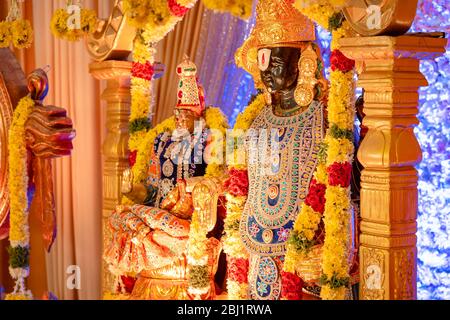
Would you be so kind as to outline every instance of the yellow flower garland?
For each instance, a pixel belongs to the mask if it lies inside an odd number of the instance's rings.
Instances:
[[[25,123],[32,112],[36,103],[28,96],[21,99],[14,112],[13,120],[9,130],[8,145],[8,149],[9,153],[8,157],[9,171],[8,186],[10,194],[10,223],[9,238],[12,250],[13,251],[21,248],[28,251],[30,238],[29,232],[28,213],[28,199],[27,195],[28,185],[28,173],[27,160],[28,156],[26,147],[25,132]],[[6,299],[13,300],[18,300],[27,299],[32,297],[30,292],[25,290],[23,281],[28,276],[29,270],[29,265],[18,267],[9,266],[11,275],[16,281],[16,287],[13,293],[8,295]]]
[[[81,39],[86,35],[95,31],[95,28],[97,20],[97,15],[95,10],[80,8],[80,29],[70,29],[68,25],[68,21],[70,20],[70,15],[67,8],[61,8],[56,10],[53,14],[50,23],[50,28],[53,35],[58,38],[73,42],[77,41]]]
[[[5,20],[0,22],[0,48],[5,48],[11,45],[18,49],[22,49],[30,47],[33,41],[33,30],[30,21],[26,20],[22,18],[19,4],[19,0],[11,0],[11,3],[8,14]]]
[[[20,49],[25,49],[31,47],[33,40],[33,30],[29,21],[21,19],[17,19],[13,21],[4,21],[0,22],[0,48],[8,47],[12,44],[15,48]]]
[[[177,22],[182,20],[182,17],[174,16],[170,11],[168,4],[168,0],[125,0],[123,3],[124,10],[127,14],[130,24],[139,29],[146,29],[147,35],[147,40],[154,42],[161,40],[169,32],[170,32]],[[224,12],[228,12],[242,19],[247,19],[251,16],[253,4],[253,0],[203,0],[203,4],[209,9]],[[193,7],[197,0],[177,0],[176,3],[189,9]]]
[[[344,282],[330,284],[333,279],[349,279],[349,273],[348,250],[350,235],[349,229],[351,204],[350,199],[350,187],[346,188],[328,185],[325,195],[326,202],[324,215],[325,231],[325,240],[323,248],[322,267],[323,277],[328,281],[322,286],[321,295],[322,299],[345,299],[346,286]],[[331,84],[328,105],[328,119],[330,124],[342,130],[353,131],[354,111],[352,107],[354,88],[353,72],[344,73],[338,70],[330,72],[330,80]],[[339,11],[341,6],[345,4],[345,0],[324,0],[312,5],[309,1],[297,0],[293,5],[309,18],[329,30],[329,20],[332,15]],[[346,138],[334,137],[329,130],[325,140],[327,147],[327,153],[326,166],[335,163],[352,163],[354,147],[352,142]],[[332,31],[332,37],[331,50],[339,49],[339,39],[351,35],[351,29],[347,21],[344,21],[340,27]],[[289,257],[289,271],[296,270],[292,260],[297,257]],[[299,221],[297,225],[300,229],[304,228]],[[325,174],[318,174],[324,178]],[[302,219],[300,214],[298,219]]]
[[[188,276],[188,291],[192,294],[197,295],[206,294],[209,290],[211,282],[210,281],[208,263],[207,236],[207,231],[201,226],[198,212],[194,211],[190,228],[187,259],[189,267]]]
[[[248,196],[236,196],[226,193],[227,202],[226,207],[227,211],[227,215],[225,219],[225,226],[224,224],[225,235],[223,239],[223,248],[228,257],[239,259],[239,258],[248,259],[248,253],[241,239],[239,229],[239,225],[242,213]],[[256,117],[258,116],[266,105],[266,103],[263,95],[258,95],[252,103],[246,107],[242,113],[238,115],[235,125],[232,132],[232,136],[236,138],[245,133],[251,126]],[[228,298],[234,300],[240,300],[247,299],[248,283],[240,283],[228,279],[227,284]],[[228,169],[246,170],[246,165],[238,162],[240,155],[245,161],[245,150],[240,150],[234,149],[231,158],[231,163]],[[239,155],[239,152],[244,152],[244,154]],[[227,162],[230,163],[230,158]]]
[[[29,96],[22,98],[14,112],[14,117],[9,132],[8,146],[9,152],[9,174],[8,185],[10,193],[10,233],[9,237],[11,242],[27,246],[29,242],[28,221],[28,207],[27,190],[28,186],[27,161],[27,151],[25,141],[25,124],[34,107],[35,103]]]
[[[0,24],[0,48],[2,48],[9,47],[12,39],[12,35],[10,29],[10,23],[5,21],[1,21]]]

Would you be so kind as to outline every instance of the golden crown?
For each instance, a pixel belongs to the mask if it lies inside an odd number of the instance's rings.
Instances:
[[[306,17],[293,7],[293,0],[260,0],[257,5],[256,12],[256,23],[253,30],[256,41],[257,48],[266,47],[279,47],[283,45],[291,46],[297,43],[307,41],[315,41],[315,31],[313,22]]]
[[[282,47],[303,47],[302,43],[307,42],[316,41],[314,23],[292,6],[293,0],[259,0],[256,10],[256,23],[249,37],[244,43],[242,47],[238,49],[235,56],[237,65],[243,68],[254,76],[255,80],[258,79],[259,71],[257,61],[257,50],[261,48]]]
[[[205,100],[203,87],[198,83],[196,75],[197,75],[197,68],[196,66],[186,55],[184,59],[177,67],[177,75],[180,77],[179,82],[177,96],[177,102],[176,109],[189,110],[194,112],[197,116],[201,116],[205,109]]]

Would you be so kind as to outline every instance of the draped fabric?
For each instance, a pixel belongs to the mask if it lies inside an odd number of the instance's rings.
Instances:
[[[56,294],[59,299],[99,299],[100,295],[101,228],[102,189],[101,182],[101,143],[104,132],[100,101],[100,84],[88,73],[88,66],[91,61],[83,42],[71,43],[54,38],[50,32],[50,22],[53,12],[67,3],[63,0],[54,0],[38,1],[34,0],[33,5],[35,40],[35,56],[36,66],[50,65],[51,69],[49,73],[50,91],[45,102],[66,108],[77,132],[74,142],[74,149],[71,157],[60,158],[54,161],[54,179],[58,234],[54,245],[47,257],[47,265],[48,289]],[[97,9],[100,16],[110,15],[111,1],[86,0],[82,3],[87,7]],[[66,284],[73,283],[66,272],[75,266],[79,272],[81,286],[78,291]]]

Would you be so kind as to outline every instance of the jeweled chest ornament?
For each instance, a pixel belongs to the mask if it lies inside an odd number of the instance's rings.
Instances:
[[[267,106],[261,114],[253,122],[252,129],[270,132],[274,131],[278,133],[278,160],[270,156],[271,162],[269,170],[262,170],[263,166],[260,160],[249,162],[248,167],[249,180],[250,184],[249,194],[241,222],[241,237],[248,250],[253,253],[267,255],[282,255],[285,250],[285,238],[279,235],[281,229],[290,229],[297,213],[298,205],[304,200],[307,190],[304,186],[309,185],[317,159],[318,145],[323,137],[323,126],[322,103],[314,102],[303,113],[289,117],[279,117],[273,114],[272,108]],[[272,142],[272,137],[267,137],[267,142],[261,141],[259,136],[256,146],[267,145],[268,151]],[[255,143],[252,139],[246,146],[250,154]]]

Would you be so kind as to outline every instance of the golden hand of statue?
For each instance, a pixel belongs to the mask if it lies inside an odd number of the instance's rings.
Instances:
[[[125,195],[135,203],[139,204],[143,204],[147,196],[147,188],[142,184],[133,184],[133,171],[129,168],[123,172],[121,188],[121,192]]]
[[[162,209],[170,211],[174,215],[180,218],[185,219],[189,219],[192,215],[193,210],[191,194],[187,192],[186,187],[186,182],[183,180],[179,180],[176,187],[169,193],[163,201],[161,205]]]
[[[123,173],[122,179],[121,192],[123,194],[127,194],[131,192],[133,188],[132,184],[133,180],[133,174],[131,168],[127,168]]]

